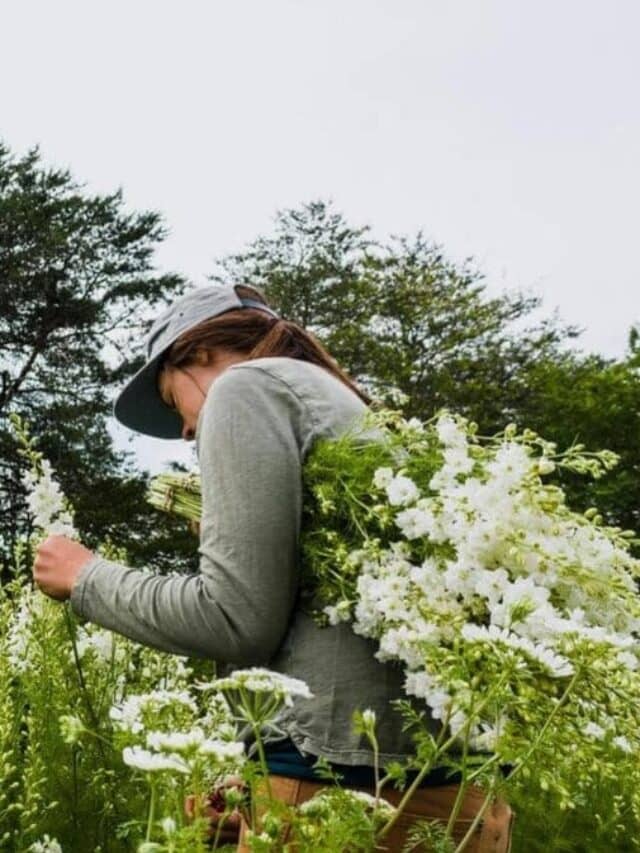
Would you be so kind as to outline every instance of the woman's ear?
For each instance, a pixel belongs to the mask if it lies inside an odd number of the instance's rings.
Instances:
[[[212,353],[209,349],[202,347],[198,347],[195,351],[195,362],[200,366],[206,366],[213,362]]]

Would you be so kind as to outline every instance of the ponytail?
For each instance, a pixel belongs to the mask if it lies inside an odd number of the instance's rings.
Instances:
[[[218,348],[243,354],[248,360],[272,356],[284,356],[310,362],[326,369],[351,389],[362,401],[371,406],[373,401],[338,364],[315,336],[294,321],[275,317],[257,308],[246,307],[232,310],[206,320],[187,330],[175,341],[163,358],[160,366],[184,367],[194,363],[202,363],[203,352],[209,362],[210,351]],[[252,286],[239,284],[234,287],[239,297],[255,299],[270,308],[261,291]]]

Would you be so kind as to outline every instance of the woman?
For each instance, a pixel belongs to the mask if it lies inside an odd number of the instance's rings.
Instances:
[[[390,700],[403,697],[401,668],[375,660],[376,643],[356,635],[346,623],[321,629],[298,605],[297,551],[302,507],[302,462],[317,436],[337,435],[365,411],[371,401],[340,368],[316,338],[295,323],[277,316],[256,288],[229,285],[195,288],[175,301],[155,321],[147,338],[147,361],[118,396],[113,410],[117,418],[130,428],[156,437],[195,440],[201,475],[202,503],[198,574],[173,577],[155,575],[107,560],[65,537],[51,536],[40,546],[34,565],[34,578],[44,592],[57,599],[69,598],[76,614],[137,641],[175,654],[211,658],[228,668],[261,665],[306,680],[315,698],[297,700],[278,721],[287,737],[269,748],[270,771],[292,779],[314,780],[313,762],[321,755],[343,775],[343,785],[373,786],[373,754],[366,738],[353,732],[352,711],[371,707],[377,715],[381,764],[403,760],[412,753],[412,742]],[[425,784],[442,784],[443,778],[435,773]],[[448,785],[439,794],[450,798],[452,786]]]

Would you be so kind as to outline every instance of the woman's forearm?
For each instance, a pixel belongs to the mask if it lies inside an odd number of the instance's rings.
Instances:
[[[240,665],[266,661],[275,651],[281,638],[273,618],[265,620],[257,613],[246,610],[241,614],[226,611],[224,606],[214,598],[215,591],[207,588],[208,584],[201,575],[164,577],[150,572],[130,568],[122,564],[96,556],[84,567],[71,595],[72,606],[77,615],[122,634],[136,641],[171,653],[194,657],[204,657]]]

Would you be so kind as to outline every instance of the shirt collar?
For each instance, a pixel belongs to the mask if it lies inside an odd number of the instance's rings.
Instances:
[[[205,398],[199,412],[196,424],[195,433],[196,454],[199,458],[199,452],[201,429],[206,401],[206,396]]]

